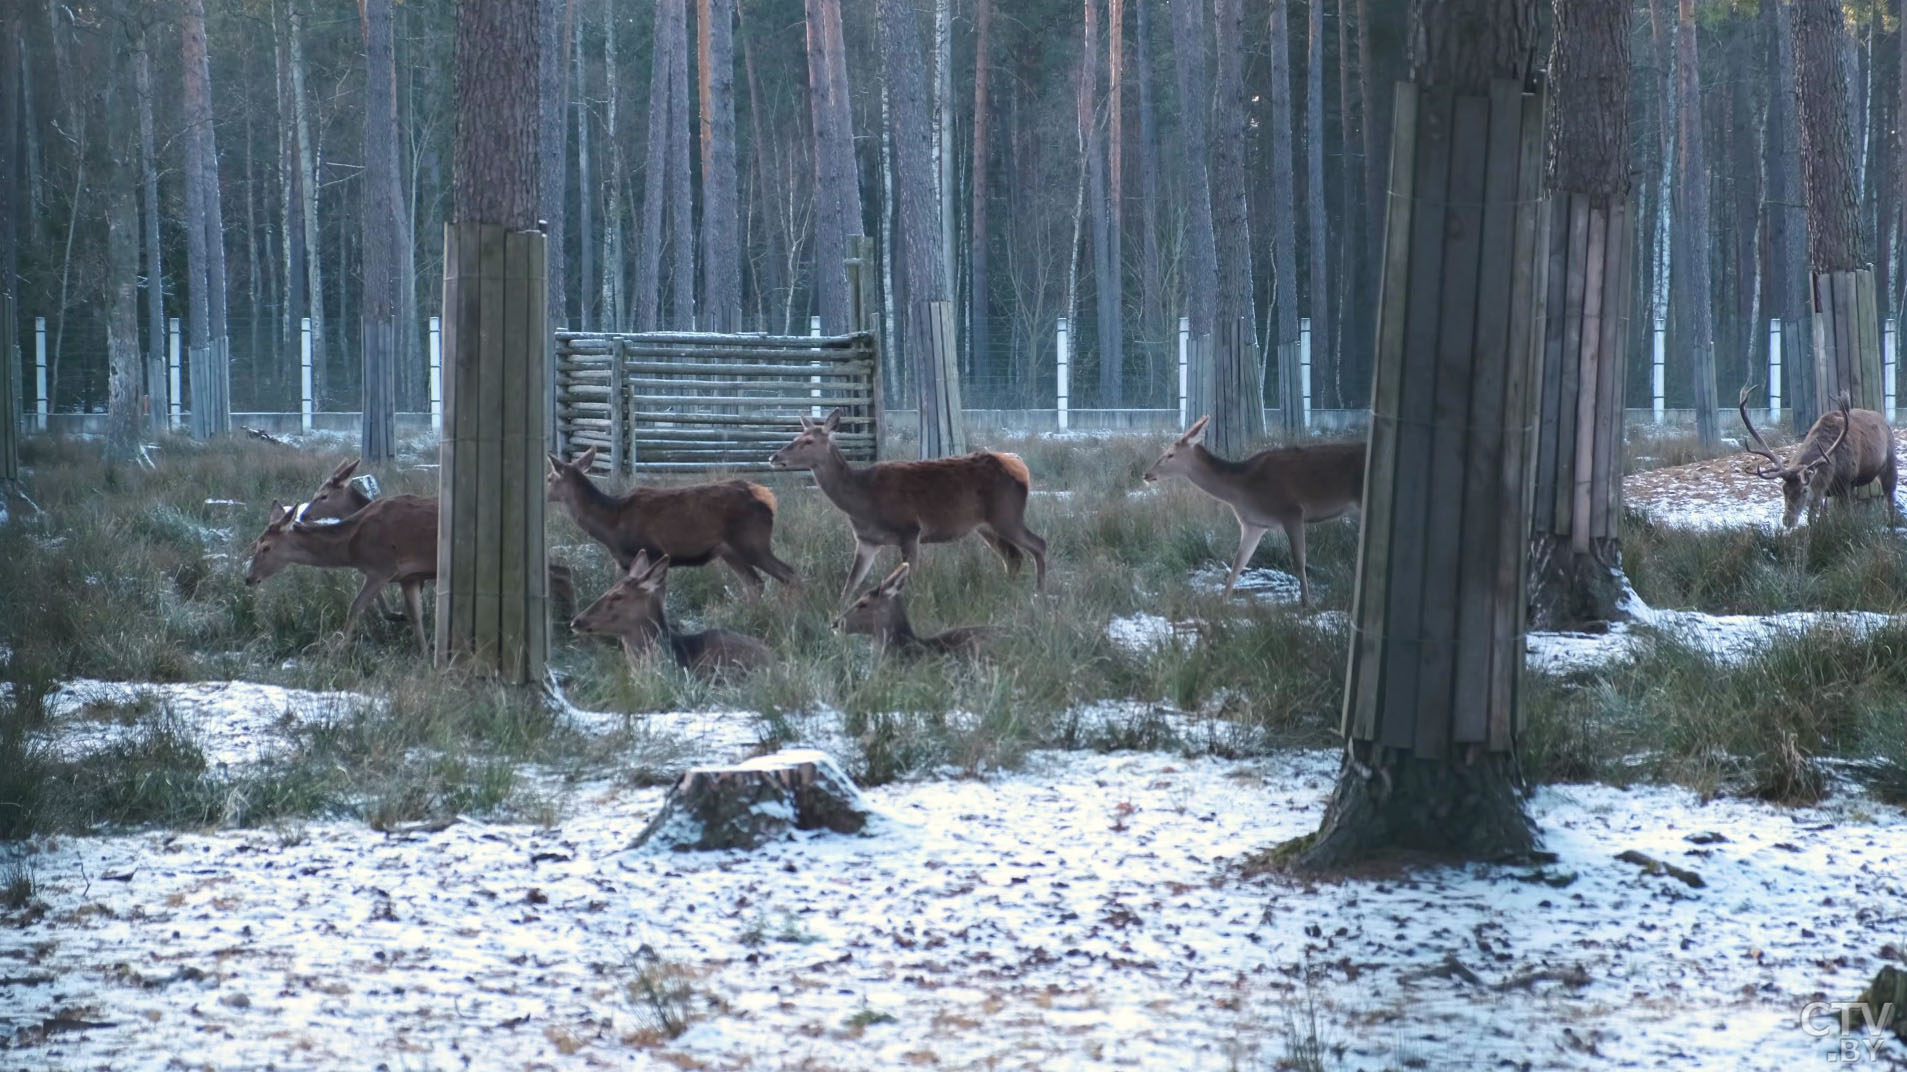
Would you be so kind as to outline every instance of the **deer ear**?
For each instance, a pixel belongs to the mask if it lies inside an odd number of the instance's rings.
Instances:
[[[341,484],[353,474],[362,462],[362,457],[339,464],[329,479],[329,483]]]
[[[273,500],[268,515],[268,527],[279,525],[288,517],[290,512],[277,500]]]
[[[1200,443],[1204,440],[1205,430],[1209,420],[1209,415],[1203,415],[1180,437],[1180,443],[1184,445],[1195,445]]]
[[[650,567],[650,560],[646,550],[642,550],[634,557],[623,576],[628,579],[637,579],[647,573]]]
[[[599,450],[597,446],[591,446],[573,463],[573,467],[585,473],[591,468]]]
[[[831,433],[837,430],[844,415],[843,409],[837,407],[828,416],[822,426],[827,431]]]
[[[554,453],[547,453],[546,455],[552,474],[558,474],[562,471],[564,464],[560,458]]]
[[[813,430],[816,426],[815,422],[805,416],[799,416],[800,428],[805,432]]]
[[[903,562],[883,580],[878,587],[882,592],[896,593],[904,586],[911,572],[911,567],[909,563]]]

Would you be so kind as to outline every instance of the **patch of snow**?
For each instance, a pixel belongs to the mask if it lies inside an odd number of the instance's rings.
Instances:
[[[143,732],[142,719],[97,716],[101,713],[123,712],[149,704],[166,712],[172,729],[197,745],[209,766],[236,766],[255,762],[289,747],[296,728],[343,719],[375,702],[365,695],[345,692],[316,692],[238,681],[155,684],[77,679],[65,682],[47,698],[48,724],[32,735],[63,760],[79,759],[136,739]]]
[[[1142,612],[1136,614],[1113,618],[1107,624],[1106,635],[1115,644],[1132,654],[1141,654],[1169,644],[1176,638],[1196,639],[1188,623],[1182,627],[1161,616]]]
[[[1613,622],[1607,633],[1531,632],[1526,637],[1529,669],[1547,673],[1563,673],[1594,668],[1633,659],[1651,639],[1650,629],[1704,654],[1722,666],[1738,665],[1765,651],[1770,645],[1824,628],[1842,630],[1858,637],[1904,619],[1899,616],[1870,612],[1787,612],[1770,615],[1712,615],[1699,612],[1645,608],[1635,623]]]
[[[242,507],[248,504],[240,500],[220,498],[207,498],[203,500],[203,505],[214,506],[233,506]]]
[[[574,789],[571,818],[552,830],[463,820],[444,829],[388,835],[351,823],[314,823],[294,832],[161,833],[39,842],[29,859],[47,914],[0,930],[0,956],[46,982],[11,988],[0,1026],[24,1061],[76,1067],[158,1065],[182,1053],[213,1067],[341,1067],[394,1051],[415,1067],[510,1067],[897,1068],[939,1053],[972,1067],[1221,1069],[1271,1066],[1289,1046],[1286,1023],[1314,1001],[1330,1067],[1388,1068],[1432,1054],[1439,1067],[1482,1068],[1505,1062],[1551,1069],[1820,1067],[1840,1046],[1799,1029],[1808,1002],[1853,998],[1901,936],[1907,869],[1900,812],[1859,797],[1799,810],[1746,801],[1703,802],[1682,790],[1545,787],[1529,803],[1559,861],[1547,867],[1425,868],[1405,876],[1323,883],[1240,873],[1242,855],[1315,829],[1339,762],[1331,751],[1240,761],[1139,754],[1034,753],[1020,774],[875,787],[866,796],[893,819],[864,839],[805,834],[751,853],[642,854],[624,851],[664,793],[595,782]],[[654,1015],[625,988],[645,962],[676,966],[691,980],[693,1026],[676,1040],[638,1035]],[[39,1043],[16,1035],[70,1009],[105,1025]],[[1700,889],[1614,859],[1630,848],[1699,873]],[[864,1009],[886,1012],[894,1023],[850,1025]],[[1474,972],[1474,984],[1436,970],[1453,960]]]
[[[1301,591],[1298,578],[1290,573],[1270,568],[1251,568],[1241,571],[1233,593],[1256,597],[1276,603],[1299,603]],[[1228,566],[1207,566],[1191,574],[1191,582],[1194,587],[1209,592],[1222,592],[1229,570]]]

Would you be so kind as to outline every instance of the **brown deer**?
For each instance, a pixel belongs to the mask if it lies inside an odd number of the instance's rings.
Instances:
[[[1219,458],[1201,445],[1209,416],[1202,416],[1142,474],[1148,484],[1166,476],[1181,475],[1205,492],[1230,506],[1240,526],[1239,546],[1223,591],[1230,597],[1238,577],[1252,557],[1263,535],[1274,525],[1284,528],[1299,578],[1301,606],[1310,603],[1305,557],[1305,526],[1310,523],[1332,519],[1360,510],[1367,448],[1364,442],[1329,443],[1264,450],[1238,462]]]
[[[601,490],[587,474],[598,450],[593,446],[570,464],[551,453],[546,484],[548,501],[561,504],[584,532],[607,548],[622,569],[628,569],[639,553],[668,558],[677,566],[701,566],[716,557],[728,565],[753,592],[764,587],[757,569],[792,587],[798,583],[794,569],[774,555],[771,546],[777,503],[770,489],[742,479],[669,488],[635,487],[617,497]]]
[[[355,459],[339,464],[307,502],[292,510],[294,521],[321,522],[344,519],[372,503],[373,498],[362,490],[352,477],[363,459]],[[573,572],[567,564],[552,561],[548,565],[548,591],[552,611],[559,619],[568,617],[575,607]],[[386,609],[381,591],[376,599],[379,610],[388,620],[402,620],[406,615],[394,614]],[[438,505],[437,497],[428,497],[433,509]]]
[[[949,542],[975,530],[1000,555],[1010,577],[1018,575],[1023,551],[1035,560],[1037,590],[1044,591],[1046,541],[1026,528],[1024,514],[1030,489],[1030,475],[1024,463],[1014,455],[981,451],[958,457],[908,462],[882,462],[858,469],[851,466],[832,438],[844,414],[837,407],[824,422],[800,418],[802,432],[768,459],[775,469],[811,469],[821,491],[848,517],[856,542],[855,557],[841,598],[848,599],[869,571],[881,546],[899,546],[905,564],[917,561],[920,543]]]
[[[422,621],[420,592],[422,583],[434,579],[437,562],[437,503],[434,499],[405,495],[372,500],[365,508],[340,521],[326,524],[297,520],[289,509],[274,501],[264,532],[256,539],[245,582],[249,586],[260,584],[290,564],[357,569],[365,581],[346,616],[345,635],[387,582],[399,584],[421,648],[427,656],[431,648]]]
[[[959,627],[924,637],[915,633],[908,619],[901,593],[912,567],[904,562],[873,589],[863,595],[838,617],[835,624],[843,633],[871,635],[880,648],[895,648],[905,654],[951,654],[971,656],[977,654],[984,643],[998,634],[999,629],[989,626]]]
[[[723,629],[710,629],[695,634],[672,631],[665,616],[666,580],[672,562],[667,554],[651,560],[647,551],[638,551],[627,570],[605,593],[571,620],[571,629],[580,634],[618,637],[631,663],[637,663],[663,640],[676,664],[703,678],[716,679],[731,671],[746,672],[773,664],[774,653],[759,640]]]
[[[1756,447],[1743,446],[1746,451],[1762,456],[1772,464],[1756,468],[1757,477],[1781,481],[1784,500],[1783,527],[1794,528],[1804,510],[1811,516],[1827,498],[1849,499],[1852,491],[1878,478],[1884,490],[1891,526],[1898,521],[1898,505],[1895,499],[1898,477],[1895,443],[1888,423],[1877,411],[1850,408],[1847,396],[1841,398],[1838,412],[1823,413],[1811,427],[1789,461],[1784,462],[1769,448],[1748,417],[1747,403],[1756,385],[1745,385],[1738,396],[1738,411]]]

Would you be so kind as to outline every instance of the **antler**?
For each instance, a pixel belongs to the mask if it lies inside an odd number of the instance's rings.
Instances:
[[[1840,431],[1833,443],[1813,462],[1807,467],[1812,470],[1830,462],[1833,454],[1846,439],[1851,425],[1850,402],[1847,392],[1843,392],[1840,398],[1840,412],[1843,419]]]
[[[1777,479],[1787,467],[1765,442],[1750,420],[1747,409],[1747,403],[1756,385],[1748,384],[1741,389],[1738,400],[1738,410],[1747,430],[1759,449],[1743,444],[1743,449],[1750,453],[1757,454],[1764,457],[1773,464],[1773,468],[1757,466],[1754,474],[1764,479]]]

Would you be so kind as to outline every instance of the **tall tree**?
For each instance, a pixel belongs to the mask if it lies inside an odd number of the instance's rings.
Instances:
[[[679,331],[697,327],[695,258],[696,234],[693,211],[690,134],[692,128],[688,89],[688,47],[685,0],[665,0],[670,12],[667,52],[670,57],[668,90],[671,114],[665,158],[666,200],[671,268],[672,320]]]
[[[553,327],[568,327],[569,317],[566,287],[567,276],[565,238],[567,232],[566,163],[569,130],[563,114],[569,97],[567,50],[570,0],[539,0],[538,96],[539,100],[539,182],[541,199],[540,216],[547,222],[549,290],[547,309]]]
[[[307,69],[304,53],[304,19],[297,0],[289,0],[288,21],[292,93],[298,173],[296,193],[300,202],[303,260],[306,290],[305,306],[312,325],[313,390],[317,407],[322,409],[326,399],[331,366],[327,341],[330,334],[326,326],[319,209],[319,177],[307,85]]]
[[[734,0],[699,0],[698,45],[701,121],[703,329],[728,333],[742,329],[742,257],[737,192],[732,29],[734,18]]]
[[[1673,261],[1670,280],[1679,351],[1688,354],[1692,397],[1699,440],[1710,449],[1719,444],[1718,401],[1714,367],[1713,304],[1710,267],[1711,249],[1709,187],[1693,0],[1678,0],[1678,24],[1676,38],[1677,125],[1675,162],[1678,178],[1673,226]]]
[[[188,271],[191,283],[191,390],[193,435],[203,440],[229,431],[228,384],[224,241],[203,0],[184,0],[183,45],[184,71],[183,104],[187,129],[185,182],[187,190]]]
[[[598,233],[595,224],[595,205],[596,193],[590,133],[591,105],[584,50],[585,18],[582,0],[569,0],[572,26],[571,58],[574,74],[573,93],[576,140],[578,237],[578,327],[585,331],[598,330],[596,261]],[[657,5],[658,26],[662,25],[670,0],[660,0]],[[656,56],[661,58],[661,39],[658,35]],[[658,68],[666,75],[667,63],[661,63]]]
[[[1087,181],[1087,212],[1090,219],[1096,313],[1100,406],[1111,408],[1123,407],[1123,360],[1119,276],[1110,234],[1105,154],[1100,131],[1096,73],[1098,61],[1097,22],[1098,0],[1084,0],[1084,40],[1080,63],[1080,84],[1077,104],[1081,148]]]
[[[362,173],[361,222],[362,294],[360,304],[363,411],[360,433],[360,453],[365,460],[374,464],[391,459],[395,452],[396,371],[399,333],[398,310],[401,294],[399,274],[400,244],[405,236],[399,174],[393,13],[391,0],[364,0],[361,10],[366,53],[366,106],[363,131],[364,169]]]
[[[974,90],[968,260],[969,282],[969,343],[972,367],[977,371],[991,372],[991,302],[988,255],[989,247],[988,213],[990,165],[989,144],[991,125],[989,94],[991,67],[990,53],[992,0],[976,0]]]
[[[961,452],[957,399],[958,383],[949,381],[934,342],[934,304],[952,302],[943,251],[932,163],[932,129],[924,70],[921,35],[915,11],[908,0],[879,0],[877,23],[884,78],[890,99],[896,196],[894,214],[899,241],[898,260],[906,298],[902,310],[902,337],[907,359],[914,373],[921,420],[920,456],[931,459]],[[941,419],[951,409],[952,436],[944,435]]]
[[[951,292],[957,279],[956,252],[955,106],[953,96],[953,57],[952,0],[934,0],[934,27],[933,158],[939,222],[941,230],[940,248],[944,263],[943,270]]]
[[[1193,339],[1208,338],[1215,330],[1217,319],[1218,266],[1215,234],[1208,102],[1210,94],[1201,3],[1172,3],[1173,40],[1178,84],[1182,215],[1186,314]],[[1195,390],[1203,406],[1212,401]],[[1216,440],[1219,429],[1215,423],[1210,438]]]
[[[1787,380],[1784,395],[1792,409],[1793,426],[1798,433],[1810,427],[1818,414],[1810,358],[1810,305],[1807,272],[1807,229],[1801,166],[1797,73],[1794,54],[1793,24],[1787,9],[1792,0],[1772,0],[1762,5],[1761,14],[1767,49],[1767,73],[1771,81],[1764,139],[1768,213],[1770,314],[1781,321],[1782,366]]]
[[[134,58],[139,138],[139,156],[143,201],[144,271],[147,296],[147,333],[144,377],[148,424],[156,436],[169,429],[169,392],[165,306],[165,277],[161,247],[158,169],[154,129],[150,42],[151,25],[139,27]]]
[[[131,459],[138,451],[143,422],[140,411],[142,372],[137,310],[140,245],[140,227],[137,198],[140,181],[132,125],[128,120],[133,111],[127,100],[125,62],[129,58],[116,47],[111,50],[109,68],[100,75],[100,98],[107,134],[103,144],[105,150],[106,252],[105,305],[108,360],[108,422],[104,453],[108,460]],[[111,9],[112,21],[120,24],[107,32],[117,41],[121,39],[130,15],[126,0],[116,0]]]
[[[601,234],[599,314],[602,328],[611,331],[626,330],[622,300],[623,198],[623,157],[619,126],[620,92],[617,0],[605,0],[603,16],[603,66],[604,74],[603,165],[605,176],[601,192],[603,203]]]
[[[854,148],[839,0],[805,0],[810,103],[814,136],[815,192],[816,206],[814,236],[816,306],[827,332],[848,331],[851,305],[846,266],[848,236],[862,233],[862,210]]]
[[[1384,278],[1379,303],[1373,406],[1344,726],[1348,746],[1320,830],[1294,847],[1302,867],[1338,867],[1371,854],[1400,850],[1488,860],[1533,849],[1537,832],[1523,808],[1514,761],[1517,682],[1523,660],[1522,629],[1529,462],[1527,436],[1511,433],[1526,421],[1540,297],[1536,289],[1542,170],[1531,165],[1542,136],[1542,99],[1528,89],[1537,30],[1535,0],[1410,0],[1411,88],[1398,93]]]
[[[1141,199],[1140,210],[1141,247],[1138,283],[1141,296],[1141,317],[1146,341],[1148,381],[1152,380],[1154,358],[1163,348],[1163,342],[1168,332],[1168,320],[1160,244],[1159,213],[1162,181],[1153,91],[1154,74],[1152,61],[1150,12],[1155,0],[1135,0],[1136,69],[1138,76],[1138,104]]]
[[[1302,431],[1302,377],[1294,214],[1281,208],[1295,204],[1293,165],[1292,99],[1289,60],[1288,0],[1269,0],[1269,64],[1265,106],[1269,116],[1269,128],[1271,228],[1273,340],[1278,378],[1278,395],[1281,430],[1288,437]]]
[[[1108,74],[1106,155],[1108,171],[1106,204],[1107,256],[1111,277],[1108,283],[1112,300],[1111,325],[1103,325],[1101,346],[1103,406],[1123,407],[1128,404],[1125,395],[1125,270],[1123,247],[1124,124],[1123,120],[1125,71],[1124,0],[1107,0],[1107,62]],[[1112,377],[1110,389],[1105,389],[1107,369]]]
[[[458,5],[455,56],[455,138],[451,210],[445,245],[445,436],[441,448],[436,657],[440,664],[455,662],[514,684],[542,684],[547,656],[547,574],[544,555],[543,426],[548,410],[543,396],[547,293],[545,237],[535,230],[538,210],[538,0],[462,0]]]
[[[1311,0],[1307,5],[1307,46],[1305,114],[1307,243],[1308,249],[1308,304],[1311,322],[1312,374],[1317,379],[1320,369],[1335,365],[1336,344],[1332,333],[1333,321],[1330,314],[1331,278],[1329,260],[1330,245],[1326,231],[1327,206],[1324,185],[1324,93],[1323,0]]]
[[[656,4],[649,99],[649,112],[645,147],[646,159],[633,300],[634,329],[644,333],[658,328],[660,311],[666,182],[666,159],[670,120],[669,76],[672,62],[665,49],[669,36],[670,6],[666,1]]]
[[[1214,0],[1215,84],[1213,122],[1212,206],[1217,264],[1216,329],[1222,341],[1230,330],[1238,333],[1234,342],[1217,347],[1213,381],[1216,386],[1210,440],[1213,449],[1224,455],[1238,456],[1264,434],[1262,381],[1255,345],[1255,307],[1246,178],[1246,144],[1249,136],[1243,69],[1244,32],[1242,0]]]
[[[0,413],[8,416],[0,422],[0,494],[13,490],[20,480],[19,445],[19,422],[13,416],[20,412],[21,360],[17,339],[20,293],[18,269],[20,194],[28,189],[22,182],[21,121],[21,38],[24,31],[22,5],[0,7]]]

